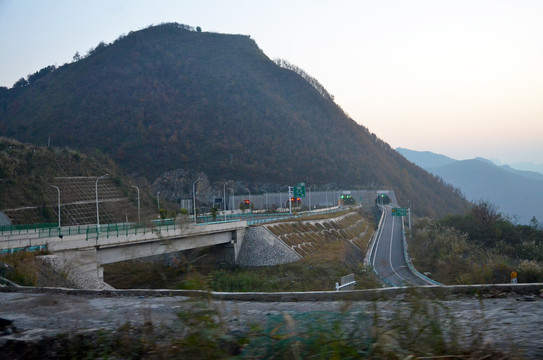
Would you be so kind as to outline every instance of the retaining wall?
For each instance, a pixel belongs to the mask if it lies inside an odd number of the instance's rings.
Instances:
[[[280,240],[265,227],[251,227],[246,230],[242,245],[239,252],[237,263],[242,266],[268,266],[294,262],[300,260],[301,256]]]

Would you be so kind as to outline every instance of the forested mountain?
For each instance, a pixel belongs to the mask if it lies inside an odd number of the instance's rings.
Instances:
[[[144,176],[151,182],[166,170],[187,169],[205,172],[213,183],[232,179],[249,183],[258,189],[257,184],[294,184],[300,181],[318,185],[334,183],[352,187],[393,186],[400,202],[412,201],[420,214],[434,216],[463,210],[465,202],[454,189],[406,160],[383,141],[347,116],[331,97],[295,71],[281,67],[266,56],[249,36],[200,32],[180,24],[163,24],[122,36],[110,45],[102,43],[83,57],[74,57],[74,62],[57,68],[49,67],[19,81],[12,89],[0,88],[0,135],[45,146],[50,136],[51,145],[65,146],[87,152],[98,149],[112,157],[131,176]]]

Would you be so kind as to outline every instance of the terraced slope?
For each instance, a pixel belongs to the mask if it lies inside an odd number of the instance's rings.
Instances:
[[[311,220],[287,222],[271,224],[266,226],[272,233],[301,256],[304,257],[318,251],[323,250],[326,244],[337,241],[347,241],[354,245],[364,252],[365,252],[374,230],[374,225],[355,210],[337,218],[321,220]]]

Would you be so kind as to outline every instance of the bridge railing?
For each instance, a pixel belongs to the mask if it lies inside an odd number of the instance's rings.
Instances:
[[[142,234],[165,231],[176,230],[182,225],[174,221],[163,221],[161,222],[156,222],[150,227],[143,224],[130,223],[108,224],[100,225],[99,234],[98,233],[98,227],[95,225],[89,225],[86,230],[86,239],[94,239],[100,236],[105,236],[106,238]]]
[[[0,226],[0,236],[5,234],[9,235],[16,234],[20,234],[38,232],[44,229],[55,228],[59,225],[55,223],[40,223],[38,224],[33,224],[11,225],[4,225]]]
[[[231,214],[225,215],[228,220],[218,221],[213,221],[212,217],[207,215],[199,217],[198,219],[200,222],[196,225],[204,225],[208,224],[229,222],[243,220],[246,218],[254,218],[251,220],[247,220],[247,225],[252,225],[282,220],[297,218],[310,215],[330,214],[344,209],[340,207],[335,207],[324,210],[323,209],[293,213],[259,213],[257,214],[253,213]],[[217,218],[221,218],[219,215]]]
[[[337,206],[331,208],[306,211],[302,211],[294,213],[285,212],[269,213],[257,213],[251,212],[221,215],[217,215],[216,219],[225,218],[230,220],[224,220],[225,221],[230,221],[243,220],[246,218],[258,218],[255,220],[248,220],[248,225],[268,222],[283,219],[293,218],[315,214],[328,214],[343,210],[341,207]],[[203,215],[198,217],[198,223],[211,223],[220,222],[213,220],[211,215]]]
[[[67,226],[59,228],[57,224],[43,224],[21,225],[2,226],[0,229],[0,236],[4,235],[9,236],[16,236],[20,235],[26,238],[40,238],[61,237],[75,235],[85,235],[87,240],[98,236],[98,232],[102,236],[110,237],[113,236],[122,236],[142,234],[151,232],[175,230],[182,225],[175,221],[161,221],[155,222],[150,226],[144,224],[126,223],[102,224],[98,226],[94,224],[87,225]]]

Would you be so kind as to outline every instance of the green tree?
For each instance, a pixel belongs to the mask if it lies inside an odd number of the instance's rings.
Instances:
[[[213,221],[216,221],[219,211],[218,208],[214,207],[213,207],[210,209],[210,213],[212,217]]]
[[[540,226],[540,224],[536,217],[534,215],[530,221],[530,226],[535,229],[538,230],[539,230]]]

